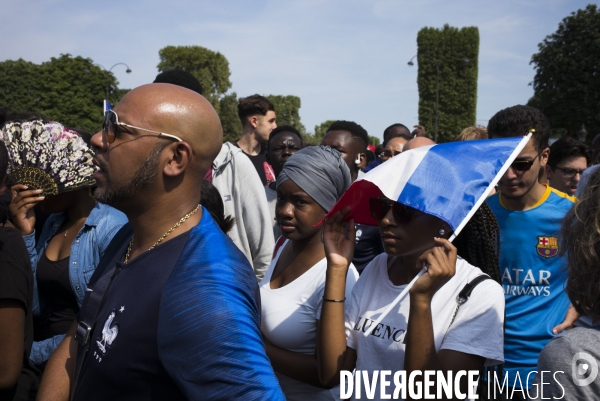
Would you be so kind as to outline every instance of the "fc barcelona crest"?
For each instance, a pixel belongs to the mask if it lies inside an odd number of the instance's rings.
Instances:
[[[538,236],[538,243],[536,247],[537,253],[541,256],[545,258],[550,258],[556,256],[558,253],[558,241],[557,237]]]

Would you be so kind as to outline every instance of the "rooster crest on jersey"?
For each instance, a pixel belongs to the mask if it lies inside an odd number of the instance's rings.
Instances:
[[[551,237],[545,236],[538,236],[538,243],[536,247],[537,253],[541,256],[545,258],[549,258],[553,257],[557,255],[559,250],[557,237],[549,236]]]
[[[102,337],[97,340],[96,343],[101,355],[95,353],[96,358],[101,362],[101,356],[105,355],[107,350],[116,338],[118,334],[119,329],[117,324],[111,327],[111,326],[116,315],[116,309],[113,309],[109,315],[103,327],[102,333]]]

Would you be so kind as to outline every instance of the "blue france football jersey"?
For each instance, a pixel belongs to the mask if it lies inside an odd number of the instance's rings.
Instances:
[[[131,231],[127,225],[112,239],[121,247],[101,263],[108,272],[116,263],[117,271],[107,291],[92,332],[90,346],[75,388],[74,400],[233,400],[280,400],[284,398],[265,351],[260,330],[260,302],[258,286],[252,269],[244,255],[219,228],[204,207],[201,221],[192,229],[142,254],[126,265],[121,261],[131,238]],[[104,272],[97,269],[90,283],[90,291]],[[81,309],[85,311],[89,298],[87,294]]]
[[[574,198],[547,186],[545,194],[533,208],[523,211],[510,211],[502,205],[501,193],[488,198],[487,203],[495,214],[500,230],[500,266],[506,303],[505,347],[504,351],[505,363],[505,370],[508,374],[508,383],[509,387],[525,388],[531,386],[536,368],[539,354],[553,336],[552,328],[563,321],[570,302],[564,290],[566,279],[566,258],[559,256],[559,246],[558,235],[562,219],[575,202]]]

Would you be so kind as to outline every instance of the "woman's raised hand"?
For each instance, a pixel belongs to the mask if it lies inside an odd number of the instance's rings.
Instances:
[[[322,233],[322,240],[324,244],[328,268],[340,268],[347,269],[352,261],[355,247],[355,239],[356,233],[353,219],[344,222],[343,219],[351,209],[350,205],[325,220]]]
[[[12,200],[9,208],[12,218],[13,225],[20,231],[23,236],[31,234],[34,230],[35,226],[35,213],[33,207],[44,199],[44,197],[40,195],[43,190],[30,190],[24,185],[18,184],[11,187],[12,196]]]
[[[436,245],[422,254],[417,261],[418,267],[422,268],[427,266],[427,271],[414,283],[409,292],[412,300],[423,301],[429,304],[437,290],[441,287],[455,275],[457,256],[457,249],[451,242],[443,238],[435,238]]]

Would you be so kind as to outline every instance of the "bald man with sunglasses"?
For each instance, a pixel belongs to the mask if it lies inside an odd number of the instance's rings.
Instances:
[[[127,93],[115,108],[106,112],[102,129],[91,140],[97,151],[94,162],[97,167],[95,198],[122,211],[130,221],[113,238],[90,281],[79,315],[65,338],[47,363],[37,400],[205,400],[284,400],[283,395],[266,354],[260,331],[260,303],[258,287],[252,268],[244,255],[219,228],[208,211],[200,205],[202,180],[221,148],[222,130],[218,116],[208,101],[196,92],[172,84],[156,83],[139,87]]]
[[[495,215],[500,229],[500,256],[499,260],[506,303],[504,370],[508,375],[508,394],[514,399],[530,399],[528,392],[534,379],[538,356],[542,349],[552,338],[565,319],[570,303],[564,291],[566,258],[560,255],[558,236],[562,219],[575,202],[574,198],[539,182],[540,173],[546,166],[550,151],[548,144],[550,125],[547,118],[537,109],[520,105],[501,110],[491,119],[488,126],[489,138],[524,136],[531,132],[533,136],[498,183],[498,193],[488,198],[487,203]],[[532,389],[531,396],[535,396],[536,389]]]

